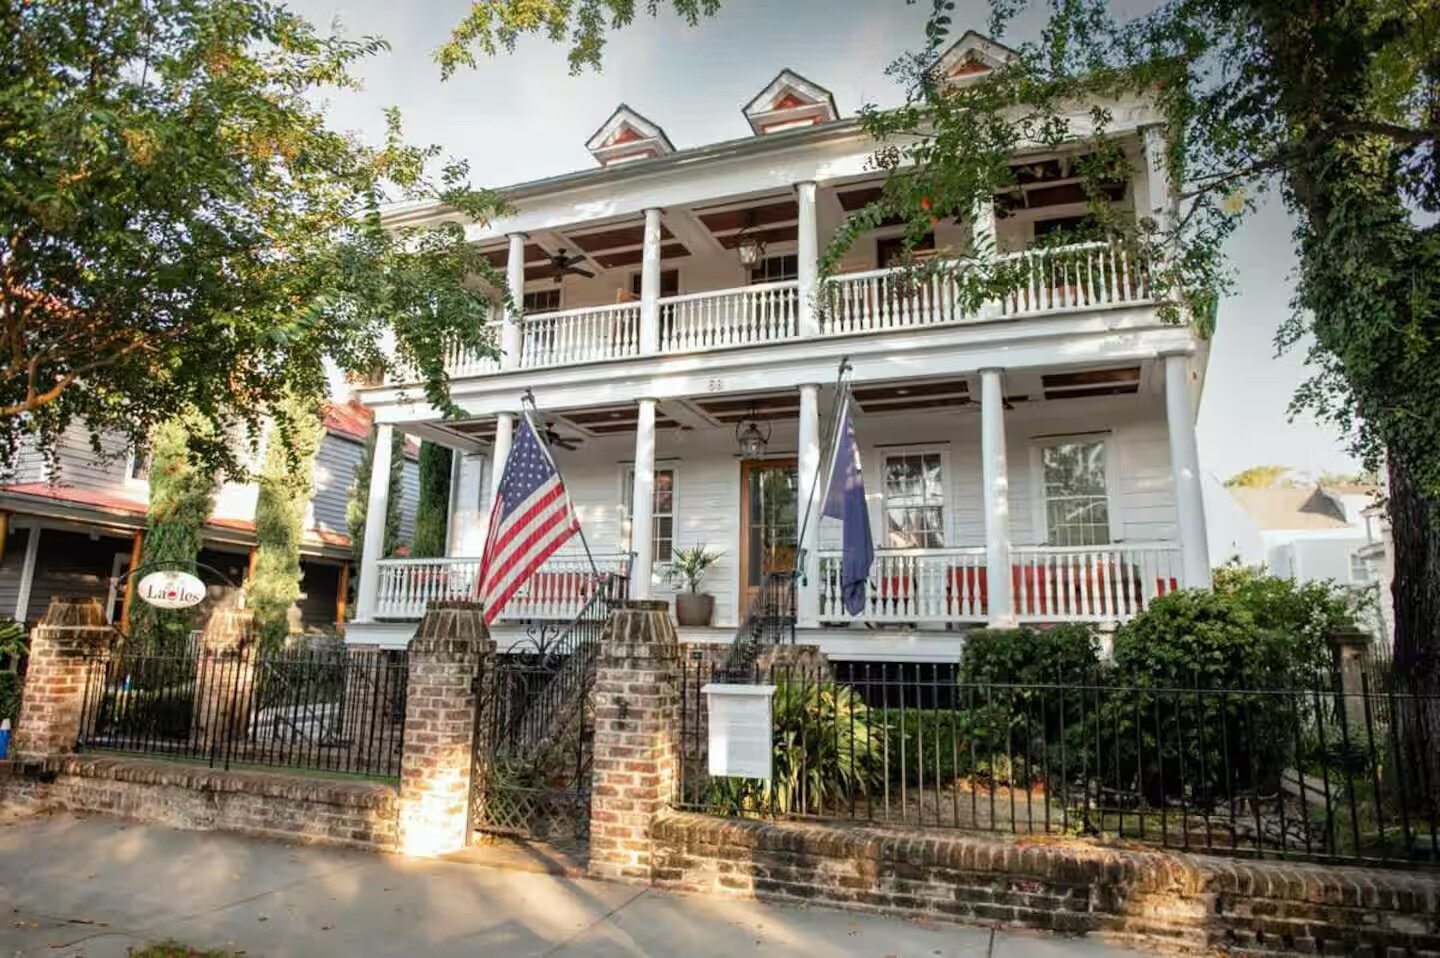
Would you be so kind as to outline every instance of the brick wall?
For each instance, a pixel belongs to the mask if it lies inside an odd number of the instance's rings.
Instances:
[[[1005,842],[980,837],[804,823],[760,823],[674,812],[658,820],[652,830],[653,881],[659,886],[703,893],[809,903],[915,917],[1016,926],[1100,937],[1117,943],[1167,951],[1222,949],[1254,955],[1312,953],[1408,958],[1440,955],[1440,877],[1419,873],[1264,862],[1247,862],[1152,851],[1112,849],[1077,841]]]
[[[225,830],[281,840],[322,843],[378,851],[397,850],[398,797],[393,785],[359,780],[349,781],[263,772],[214,770],[198,766],[127,758],[71,755],[51,762],[42,778],[13,778],[0,784],[0,799],[8,804],[118,816],[191,830]]]

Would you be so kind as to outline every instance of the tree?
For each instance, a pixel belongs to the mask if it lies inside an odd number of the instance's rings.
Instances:
[[[255,517],[256,555],[252,574],[246,585],[247,607],[253,610],[255,627],[263,648],[280,648],[290,631],[289,614],[301,591],[300,551],[307,509],[314,493],[314,464],[324,433],[319,409],[305,398],[289,395],[282,398],[272,411],[274,420],[268,432],[265,457],[259,479]]]
[[[421,442],[419,454],[419,491],[411,553],[415,557],[441,556],[445,554],[447,524],[449,509],[453,454],[449,448],[430,442]]]
[[[1293,486],[1294,482],[1288,477],[1293,470],[1287,466],[1270,464],[1250,467],[1228,478],[1224,484],[1227,488],[1241,488],[1266,489],[1284,486]]]
[[[453,29],[450,40],[436,51],[436,59],[447,79],[460,66],[474,66],[476,50],[492,57],[502,49],[513,52],[520,35],[544,33],[552,41],[570,43],[569,61],[572,74],[579,74],[585,67],[600,68],[607,31],[621,28],[634,22],[636,0],[475,0],[469,12]],[[670,0],[671,8],[692,27],[703,17],[713,16],[720,9],[720,0]],[[657,16],[661,7],[661,0],[647,0],[647,10],[652,17]]]
[[[372,430],[366,441],[361,460],[356,465],[353,479],[348,491],[346,511],[347,526],[351,537],[351,549],[354,562],[358,567],[362,562],[368,507],[368,495],[377,433]],[[401,503],[403,492],[403,471],[405,440],[403,432],[395,431],[392,435],[392,442],[387,510],[383,552],[385,556],[393,555],[399,544],[401,520]]]
[[[196,574],[198,557],[203,544],[203,528],[212,513],[218,483],[216,474],[192,453],[193,439],[210,440],[204,417],[188,412],[165,421],[155,428],[150,439],[149,501],[147,527],[137,575],[160,570],[176,570]],[[152,653],[174,655],[184,653],[195,618],[194,609],[162,610],[142,601],[136,604],[131,614],[131,632],[135,642]]]
[[[455,344],[482,351],[489,302],[477,276],[504,290],[503,280],[465,239],[462,221],[483,221],[500,207],[494,194],[468,188],[464,164],[448,163],[432,174],[438,151],[406,145],[393,112],[386,141],[374,148],[326,128],[321,110],[325,92],[352,85],[355,64],[385,48],[382,40],[327,38],[273,0],[135,0],[82,4],[0,0],[0,309],[0,468],[11,462],[22,439],[50,450],[70,423],[126,435],[136,444],[173,410],[190,409],[210,426],[194,437],[196,457],[237,476],[236,425],[259,439],[266,398],[289,393],[318,400],[325,394],[327,360],[356,373],[412,368],[424,379],[426,398],[448,411],[442,355]],[[437,199],[455,210],[455,221],[425,228],[382,227],[378,209],[390,199]],[[382,347],[393,326],[394,355]]]

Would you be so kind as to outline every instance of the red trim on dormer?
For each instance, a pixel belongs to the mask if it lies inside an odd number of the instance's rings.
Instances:
[[[791,109],[811,105],[813,101],[802,99],[792,91],[787,91],[785,95],[772,106],[771,110]]]
[[[644,135],[631,126],[623,126],[606,142],[606,146],[613,146],[629,142],[646,139]]]
[[[953,77],[979,74],[991,71],[991,67],[985,63],[972,59],[970,59],[954,68],[950,71],[949,75]]]

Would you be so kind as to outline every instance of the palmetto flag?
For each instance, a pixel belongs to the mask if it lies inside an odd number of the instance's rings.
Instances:
[[[869,574],[874,558],[874,552],[862,474],[861,463],[854,427],[851,401],[847,393],[841,405],[829,473],[829,482],[823,503],[821,515],[841,519],[843,524],[842,541],[841,583],[844,606],[850,615],[862,614],[866,603]]]
[[[526,416],[518,420],[512,447],[507,458],[492,511],[481,567],[478,592],[486,624],[493,623],[513,595],[550,556],[579,531],[579,523],[554,460],[541,444]]]

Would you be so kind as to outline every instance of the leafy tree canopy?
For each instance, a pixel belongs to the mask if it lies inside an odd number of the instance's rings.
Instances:
[[[1296,485],[1295,481],[1290,477],[1293,471],[1289,466],[1271,464],[1252,466],[1226,479],[1224,485],[1229,488],[1241,488],[1264,489]]]
[[[369,373],[403,362],[424,377],[427,399],[449,410],[441,359],[447,343],[480,348],[489,302],[472,277],[504,283],[464,239],[463,221],[485,221],[499,206],[494,194],[469,188],[464,164],[446,162],[436,173],[437,150],[406,145],[392,111],[386,142],[372,147],[325,127],[319,103],[325,91],[352,86],[355,63],[384,49],[380,39],[347,40],[318,34],[308,23],[270,0],[129,0],[92,4],[0,0],[0,309],[0,465],[27,436],[48,449],[71,423],[128,435],[138,446],[153,425],[185,408],[212,426],[191,436],[201,459],[234,470],[237,431],[258,439],[267,397],[324,395],[327,363]],[[437,199],[456,210],[455,222],[421,228],[381,228],[381,205],[409,199]]]

